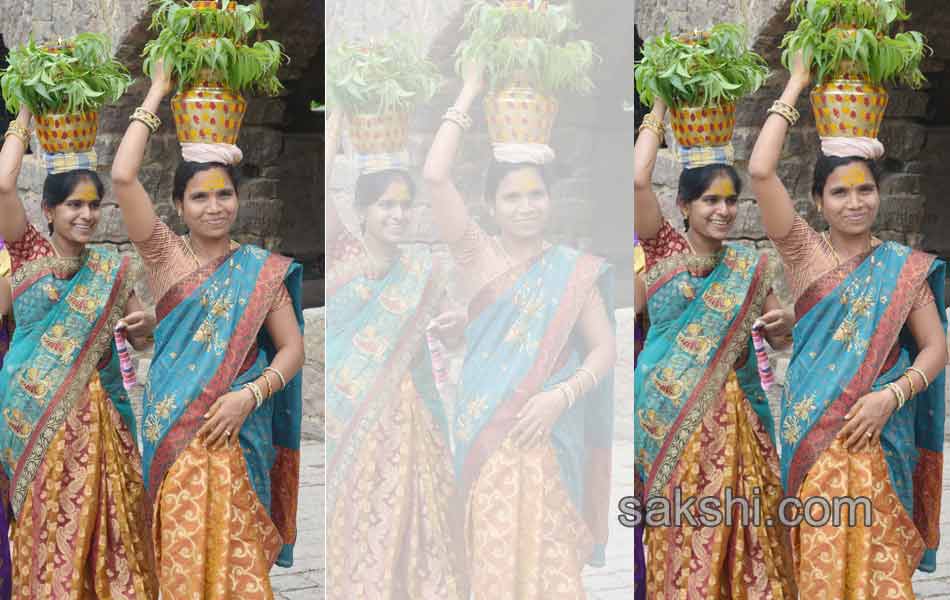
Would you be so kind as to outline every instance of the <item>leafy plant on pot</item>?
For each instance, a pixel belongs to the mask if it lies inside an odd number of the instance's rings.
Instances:
[[[24,105],[35,115],[39,142],[46,153],[85,152],[92,148],[95,142],[101,105],[119,100],[133,81],[124,66],[112,57],[110,42],[105,35],[86,33],[51,44],[36,44],[32,37],[27,43],[9,51],[7,68],[3,70],[0,85],[6,106],[15,113]]]
[[[595,59],[593,44],[584,40],[561,41],[578,28],[568,5],[549,5],[546,1],[516,0],[477,0],[467,12],[463,26],[470,36],[456,48],[456,70],[461,73],[464,65],[473,63],[485,66],[488,92],[484,100],[490,135],[494,142],[547,143],[558,109],[555,94],[562,91],[589,93],[594,87],[589,73]]]
[[[235,144],[247,108],[242,92],[247,91],[273,96],[284,89],[276,73],[287,59],[280,44],[273,40],[250,42],[250,34],[267,28],[259,3],[248,5],[202,0],[183,3],[176,0],[155,0],[156,8],[149,28],[159,32],[157,37],[147,43],[143,51],[145,72],[151,76],[159,60],[168,66],[179,88],[171,103],[180,142],[226,143]]]
[[[814,74],[817,85],[810,95],[819,133],[824,136],[850,136],[877,137],[887,104],[888,97],[884,84],[897,83],[919,89],[926,81],[919,67],[927,51],[924,35],[915,31],[901,32],[892,36],[888,33],[894,25],[910,18],[903,0],[794,0],[788,19],[798,21],[796,29],[786,34],[782,42],[784,64],[789,67],[795,55],[800,52]]]
[[[408,116],[416,105],[431,100],[441,84],[442,79],[435,65],[424,56],[416,40],[407,36],[395,35],[383,40],[344,43],[333,51],[327,58],[326,72],[328,103],[332,110],[342,110],[347,116],[351,138],[357,151],[364,154],[373,154],[399,151],[408,144]]]
[[[642,102],[649,106],[659,97],[670,107],[672,128],[678,144],[684,147],[725,145],[731,140],[735,124],[735,105],[737,100],[758,90],[768,78],[769,70],[766,61],[748,48],[746,30],[740,25],[722,22],[708,31],[676,36],[667,31],[644,42],[642,59],[635,67],[636,90]]]

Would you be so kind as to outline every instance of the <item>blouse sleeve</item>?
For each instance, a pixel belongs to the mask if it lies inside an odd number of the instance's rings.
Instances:
[[[269,315],[275,313],[286,306],[292,305],[292,299],[287,289],[285,284],[281,284],[276,296],[268,313]]]
[[[160,218],[156,217],[151,234],[146,240],[133,243],[142,258],[144,264],[149,268],[162,265],[166,263],[170,260],[172,249],[177,242],[176,235]]]
[[[32,224],[28,224],[25,232],[21,239],[7,243],[7,249],[9,253],[11,265],[10,272],[15,273],[19,268],[33,260],[46,257],[53,257],[55,253],[50,241],[43,237],[40,233]]]
[[[480,258],[484,253],[489,243],[487,235],[474,219],[470,218],[467,226],[465,232],[460,239],[449,245],[450,251],[456,264],[460,266],[470,265]]]
[[[926,307],[932,304],[936,304],[936,299],[927,280],[925,280],[921,285],[914,303],[912,310],[915,310]]]
[[[674,229],[668,220],[664,220],[656,236],[650,239],[643,239],[639,241],[643,250],[645,261],[644,271],[648,271],[660,261],[673,256],[690,252],[687,240],[681,233]]]

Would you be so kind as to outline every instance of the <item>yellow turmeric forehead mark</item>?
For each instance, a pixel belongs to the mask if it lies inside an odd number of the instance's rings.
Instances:
[[[708,193],[709,194],[725,198],[731,197],[736,195],[735,187],[730,177],[721,176],[716,178],[710,187]]]
[[[868,181],[865,169],[858,163],[852,163],[844,168],[841,178],[843,184],[850,187],[856,187],[867,183]]]
[[[214,192],[231,187],[226,177],[222,174],[220,170],[216,170],[209,173],[207,177],[204,180],[204,184],[201,191]]]
[[[76,200],[87,203],[95,202],[100,200],[95,186],[91,183],[83,181],[77,185],[71,197],[72,200]]]

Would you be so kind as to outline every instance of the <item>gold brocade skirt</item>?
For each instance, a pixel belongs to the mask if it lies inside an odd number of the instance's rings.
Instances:
[[[872,526],[866,527],[863,509],[856,510],[855,527],[848,526],[847,512],[841,513],[842,526],[836,527],[832,522],[817,528],[803,522],[792,534],[796,572],[802,597],[840,600],[915,599],[911,579],[924,548],[923,541],[890,483],[887,465],[880,445],[858,453],[849,453],[837,439],[831,447],[820,455],[803,482],[799,496],[803,501],[811,497],[825,498],[829,506],[834,498],[869,498],[873,509]],[[811,514],[817,519],[823,518],[818,508]]]
[[[196,437],[178,457],[161,484],[153,534],[163,600],[260,600],[274,598],[268,574],[282,546],[281,536],[251,484],[241,446],[237,443],[213,451],[207,450]]]
[[[88,386],[88,392],[55,435],[32,484],[17,519],[11,524],[11,544],[13,575],[13,598],[25,600],[47,599],[66,600],[124,599],[151,600],[158,596],[139,453],[133,437],[103,389],[96,372]]]
[[[412,599],[467,600],[460,572],[460,552],[450,515],[450,503],[454,493],[454,481],[449,450],[443,436],[410,379],[406,377],[401,385],[392,410],[372,428],[357,455],[351,473],[345,480],[346,489],[337,491],[337,507],[328,517],[327,596],[328,600],[379,600]]]
[[[777,524],[778,508],[782,495],[777,453],[765,429],[739,386],[736,376],[732,371],[717,405],[707,413],[688,441],[674,473],[664,492],[665,498],[673,498],[673,490],[680,487],[682,499],[715,497],[723,500],[727,488],[731,489],[733,498],[760,499],[761,513],[758,525],[751,519],[747,525],[736,518],[731,526],[724,523],[714,527],[696,526],[684,520],[678,527],[646,527],[647,598],[658,600],[773,599],[792,600],[796,598],[788,528]],[[768,517],[773,519],[771,526],[767,524]],[[821,596],[802,596],[815,599]]]
[[[561,480],[560,466],[553,446],[549,443],[529,449],[516,448],[509,437],[485,462],[469,494],[466,521],[466,540],[473,598],[491,600],[573,600],[586,598],[581,573],[593,547],[593,539],[587,525],[577,510]]]

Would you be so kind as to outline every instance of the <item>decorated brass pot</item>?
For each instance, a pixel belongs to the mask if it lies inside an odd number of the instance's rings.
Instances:
[[[99,112],[94,112],[68,114],[58,113],[49,113],[36,116],[36,127],[37,137],[42,148],[47,154],[62,153],[76,153],[90,151],[95,144],[99,121]]]
[[[220,10],[222,4],[217,0],[193,0],[190,4],[191,7],[201,10]],[[232,12],[236,10],[236,2],[231,1],[225,9]]]
[[[888,102],[888,94],[883,87],[870,84],[867,79],[859,74],[849,73],[815,87],[810,95],[817,131],[821,137],[862,137],[877,138]]]
[[[172,114],[175,122],[178,140],[182,143],[213,143],[236,144],[247,106],[243,96],[209,77],[210,80],[201,81],[173,97],[171,101]]]
[[[728,144],[732,139],[736,121],[735,114],[735,103],[731,103],[718,106],[708,107],[674,107],[670,108],[672,130],[678,144],[685,148],[701,146],[720,146]]]
[[[541,94],[532,87],[519,83],[501,89],[486,95],[484,103],[490,139],[495,143],[525,143],[548,144],[559,106],[555,98]]]
[[[348,115],[350,137],[356,151],[361,154],[373,154],[392,153],[402,151],[408,146],[409,126],[409,112],[386,112],[381,114],[362,114]]]

